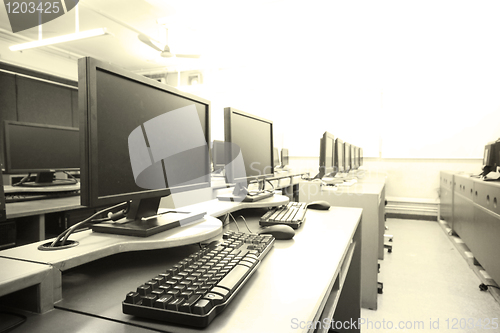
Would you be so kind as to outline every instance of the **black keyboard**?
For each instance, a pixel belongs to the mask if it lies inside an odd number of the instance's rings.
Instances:
[[[262,259],[274,244],[274,238],[269,235],[257,235],[228,231],[223,234],[223,242],[212,242],[208,246],[189,256],[179,262],[138,287],[136,291],[129,292],[122,304],[124,314],[164,321],[172,323],[198,327],[206,327],[229,304],[233,297],[237,293],[256,270]]]
[[[269,226],[279,224],[283,224],[288,225],[295,229],[299,228],[305,220],[305,216],[307,209],[306,203],[302,202],[290,202],[286,205],[285,205],[271,209],[262,216],[260,220],[260,226]]]
[[[21,202],[35,200],[40,200],[58,198],[74,196],[80,196],[80,190],[76,190],[74,191],[50,192],[23,192],[9,193],[5,193],[5,203]]]

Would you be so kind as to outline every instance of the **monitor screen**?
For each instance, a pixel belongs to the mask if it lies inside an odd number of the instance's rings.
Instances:
[[[356,169],[355,156],[355,146],[351,144],[351,151],[350,155],[351,159],[351,169]]]
[[[279,167],[280,166],[280,162],[279,149],[275,147],[274,146],[273,153],[273,164],[275,168]]]
[[[352,163],[351,163],[354,169],[358,169],[359,167],[359,148],[355,146],[352,146],[351,156],[352,160]]]
[[[3,180],[2,172],[0,169],[0,222],[6,220],[6,214],[5,197],[4,193]]]
[[[493,142],[489,142],[489,143],[485,145],[484,149],[483,162],[483,166],[493,167],[493,165],[495,162],[495,143]]]
[[[334,166],[338,172],[343,172],[345,168],[344,161],[344,144],[342,140],[338,138],[337,137],[335,144],[335,155]]]
[[[38,173],[37,181],[39,185],[54,185],[53,176],[55,171],[76,171],[80,169],[79,132],[78,128],[38,124],[12,121],[4,121],[5,145],[5,165],[6,173],[29,173],[34,172]],[[27,186],[37,186],[34,183],[22,183]]]
[[[334,171],[334,161],[335,141],[334,137],[330,132],[325,132],[320,140],[320,146],[319,175],[317,175],[321,178],[330,174]]]
[[[251,180],[265,179],[274,175],[274,159],[273,136],[273,122],[251,114],[228,107],[224,109],[224,125],[225,139],[226,143],[230,143],[233,147],[238,148],[243,159],[244,171],[235,169],[234,167],[227,167],[226,173],[227,181],[231,183],[235,183]],[[231,161],[236,160],[238,153],[235,149],[227,149],[226,156],[226,160]]]
[[[19,173],[36,172],[60,170],[79,170],[80,166],[79,145],[79,132],[78,128],[55,126],[11,121],[4,121],[5,137],[6,173]]]
[[[213,141],[212,152],[212,157],[213,169],[215,170],[219,170],[224,168],[226,163],[225,162],[225,158],[224,141],[215,140]]]
[[[289,150],[286,148],[282,148],[281,153],[281,162],[283,167],[289,165]]]
[[[349,143],[345,142],[344,145],[344,171],[350,171],[352,166],[351,165],[351,146]]]
[[[81,201],[84,206],[100,206],[128,201],[149,202],[155,214],[161,198],[173,193],[196,189],[210,186],[211,165],[208,144],[210,140],[210,102],[201,98],[178,90],[148,78],[129,72],[105,62],[86,57],[79,60],[79,106],[81,114],[81,161]]]

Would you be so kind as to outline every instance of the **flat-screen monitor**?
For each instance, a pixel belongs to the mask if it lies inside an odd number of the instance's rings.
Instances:
[[[362,166],[363,164],[363,149],[361,148],[359,148],[359,166]]]
[[[223,170],[225,166],[225,148],[224,150],[225,145],[223,141],[215,140],[213,141],[212,150],[212,158],[213,170],[215,171],[219,170]]]
[[[225,142],[230,144],[234,149],[226,149],[226,161],[234,161],[240,153],[243,159],[244,170],[236,170],[234,163],[229,163],[226,168],[226,178],[229,183],[243,183],[249,181],[263,180],[274,175],[274,156],[273,133],[273,122],[255,115],[241,111],[231,107],[224,108],[224,122]]]
[[[344,171],[348,172],[349,171],[350,171],[352,167],[351,164],[351,146],[349,143],[345,142],[344,143]]]
[[[181,215],[173,211],[166,214],[156,215],[162,197],[181,192],[210,186],[211,166],[208,145],[210,141],[210,102],[204,99],[119,68],[109,63],[88,57],[79,59],[79,107],[81,115],[81,203],[85,206],[95,207],[125,202],[131,202],[124,223],[105,224],[111,228],[92,228],[96,231],[141,236],[147,236],[180,225],[176,218]]]
[[[491,171],[498,171],[496,170],[499,166],[500,168],[500,139],[496,141],[494,145],[495,156],[495,160],[494,167],[496,169]]]
[[[4,190],[3,183],[3,178],[1,168],[0,170],[0,222],[6,220],[6,211]]]
[[[489,143],[485,145],[484,149],[483,160],[483,166],[493,167],[495,163],[495,142],[489,142]]]
[[[351,146],[351,156],[352,162],[351,164],[353,169],[358,169],[359,167],[359,148],[356,146]]]
[[[281,166],[284,167],[288,165],[289,165],[289,150],[286,148],[282,148],[281,151]]]
[[[343,172],[345,168],[344,159],[344,143],[341,139],[337,138],[335,141],[335,149],[334,168],[339,172]]]
[[[334,135],[328,132],[325,132],[320,140],[320,148],[319,167],[319,171],[318,178],[322,178],[331,174],[335,171],[334,168],[334,162],[335,140]]]
[[[273,152],[273,162],[274,168],[276,168],[280,167],[280,162],[279,149],[276,147],[274,147]]]
[[[5,145],[5,165],[6,173],[13,174],[38,173],[35,182],[26,182],[22,181],[17,185],[24,186],[39,186],[66,185],[77,183],[74,179],[53,180],[55,171],[76,171],[80,169],[79,132],[78,128],[47,125],[13,121],[4,121]]]

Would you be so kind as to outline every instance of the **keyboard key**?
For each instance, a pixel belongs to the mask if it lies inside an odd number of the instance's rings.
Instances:
[[[192,311],[193,314],[204,315],[208,313],[213,307],[211,303],[208,299],[201,299],[193,306]]]
[[[216,285],[219,287],[225,288],[227,289],[231,292],[239,285],[246,275],[249,272],[250,268],[241,265],[237,265]]]

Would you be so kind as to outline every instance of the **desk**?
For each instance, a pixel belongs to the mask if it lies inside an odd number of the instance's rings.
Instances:
[[[84,216],[86,218],[98,210],[81,206],[79,196],[10,203],[6,204],[7,219],[12,220],[17,219],[20,226],[17,228],[19,236],[17,238],[18,245],[24,245],[30,243],[37,242],[46,239],[46,220],[47,214],[77,210],[81,211],[88,210],[88,214]],[[212,189],[207,188],[206,195],[201,195],[200,198],[193,197],[192,192],[176,193],[177,198],[176,203],[178,205],[185,206],[193,204],[200,200],[205,201],[216,198],[218,194],[233,190],[228,189],[223,178],[219,177],[212,177]],[[298,170],[283,170],[275,174],[275,176],[269,179],[277,189],[283,190],[283,194],[288,196],[290,199],[294,199],[293,195],[297,192],[294,188],[296,188],[302,175],[308,173]],[[170,197],[166,197],[162,199],[161,207],[168,208],[175,208],[175,205]]]
[[[320,182],[312,181],[302,181],[299,185],[299,201],[304,202],[309,202],[321,200],[329,202],[331,205],[345,207],[357,207],[363,209],[363,224],[362,235],[363,243],[361,265],[362,263],[361,278],[361,285],[362,307],[376,310],[377,306],[378,284],[377,286],[378,264],[378,259],[383,259],[383,242],[385,227],[385,180],[360,180],[354,185],[347,187],[322,186]]]
[[[361,236],[360,229],[361,209],[332,207],[329,211],[308,211],[306,221],[292,240],[275,242],[275,246],[263,260],[259,268],[238,295],[204,332],[290,332],[295,324],[298,332],[310,332],[315,331],[304,326],[306,322],[333,317],[337,320],[359,319],[359,287]],[[186,245],[173,248],[157,248],[150,251],[119,253],[69,269],[61,275],[62,300],[55,304],[56,309],[30,319],[32,324],[19,327],[16,332],[29,332],[35,322],[39,331],[57,331],[57,320],[72,321],[74,330],[84,331],[88,328],[80,316],[88,318],[94,332],[125,331],[143,332],[147,329],[181,332],[197,332],[201,330],[169,325],[124,315],[121,310],[121,303],[128,292],[199,248],[195,245]],[[258,219],[266,209],[238,210],[246,217],[252,230],[258,230]],[[247,207],[253,203],[233,203],[233,207],[227,208],[233,211]],[[297,287],[301,281],[308,281],[306,289],[302,291]],[[0,256],[13,258],[12,252],[0,251]],[[110,235],[101,235],[103,243],[109,241]],[[214,208],[213,214],[224,213],[224,209]],[[204,204],[215,206],[219,203],[216,201]],[[78,315],[66,311],[80,311]],[[20,250],[27,247],[22,247],[9,250]],[[99,315],[102,319],[97,319],[92,315]],[[100,320],[105,322],[102,326],[98,324]],[[160,262],[155,262],[157,258],[163,258]],[[230,224],[228,228],[234,228],[234,224]]]

